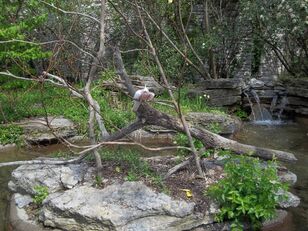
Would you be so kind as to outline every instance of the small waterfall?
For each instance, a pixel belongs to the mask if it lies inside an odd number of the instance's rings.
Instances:
[[[254,111],[253,109],[252,111],[253,105],[252,101],[251,101],[249,96],[247,92],[245,91],[243,91],[244,95],[247,97],[251,110],[251,111],[253,118],[254,122],[256,119],[256,117]]]
[[[273,99],[271,107],[271,112],[263,106],[260,103],[260,99],[257,93],[257,92],[252,89],[252,90],[249,91],[249,94],[247,91],[243,91],[244,95],[246,96],[248,101],[251,108],[251,113],[250,118],[253,122],[254,123],[262,125],[269,125],[276,124],[280,124],[280,122],[273,120],[272,113],[271,115],[272,109],[273,111],[275,107],[278,99]],[[249,95],[252,95],[255,101],[255,103],[253,103]]]
[[[257,105],[252,107],[252,112],[254,113],[255,117],[255,121],[269,121],[273,120],[271,113],[264,107],[260,104],[260,100],[258,95],[255,90],[251,90],[251,94],[252,94],[257,104]]]

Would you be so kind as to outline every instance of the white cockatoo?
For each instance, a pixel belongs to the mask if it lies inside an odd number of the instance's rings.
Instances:
[[[140,105],[143,101],[150,101],[154,99],[155,94],[149,91],[149,90],[146,86],[142,89],[136,91],[133,98],[134,100],[134,102],[133,111],[137,111]]]

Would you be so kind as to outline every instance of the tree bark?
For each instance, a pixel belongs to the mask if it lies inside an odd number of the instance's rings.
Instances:
[[[118,46],[117,45],[114,49],[114,62],[117,72],[117,73],[121,78],[123,80],[126,87],[130,96],[133,97],[135,93],[135,90],[131,81],[131,80],[126,72],[122,58],[120,51]]]
[[[212,48],[210,48],[208,49],[209,57],[209,62],[210,72],[213,78],[216,79],[218,78],[216,69],[216,65],[215,60],[214,53]],[[203,4],[204,10],[204,19],[203,17],[204,25],[204,31],[207,36],[210,32],[209,17],[208,3],[208,0],[205,0]]]

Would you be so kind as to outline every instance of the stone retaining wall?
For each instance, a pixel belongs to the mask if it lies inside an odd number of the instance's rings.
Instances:
[[[298,79],[294,79],[287,81],[278,81],[277,78],[271,77],[262,77],[257,79],[253,78],[246,83],[240,79],[228,79],[206,80],[192,86],[186,96],[192,98],[201,96],[205,103],[210,106],[232,107],[241,105],[245,109],[250,110],[251,106],[248,99],[249,98],[253,104],[257,104],[258,99],[259,100],[262,106],[270,111],[274,117],[280,117],[280,114],[290,117],[297,116],[308,116],[308,80]],[[207,94],[210,98],[202,97]],[[258,98],[256,99],[256,94]]]

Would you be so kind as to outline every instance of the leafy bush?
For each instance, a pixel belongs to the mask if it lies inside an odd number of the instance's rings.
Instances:
[[[239,108],[239,110],[238,108],[235,112],[235,115],[241,119],[242,120],[247,120],[248,118],[248,116],[247,112]]]
[[[38,185],[34,187],[35,192],[36,192],[34,197],[33,200],[35,204],[40,205],[41,205],[44,199],[49,195],[48,188],[49,187],[45,186]]]
[[[1,125],[3,126],[0,126],[0,144],[4,145],[14,143],[19,144],[21,141],[21,136],[23,133],[23,129],[15,125],[11,125],[5,126]]]
[[[232,229],[235,230],[242,230],[241,223],[242,221],[250,221],[254,228],[258,228],[263,220],[273,218],[277,204],[281,199],[285,198],[285,195],[278,195],[277,192],[282,189],[287,191],[287,185],[280,182],[277,175],[277,164],[273,161],[268,161],[266,168],[257,158],[246,157],[240,156],[242,157],[231,157],[225,166],[226,177],[210,187],[206,193],[220,204],[221,209],[216,218],[218,222],[222,222],[225,219],[233,220]]]

